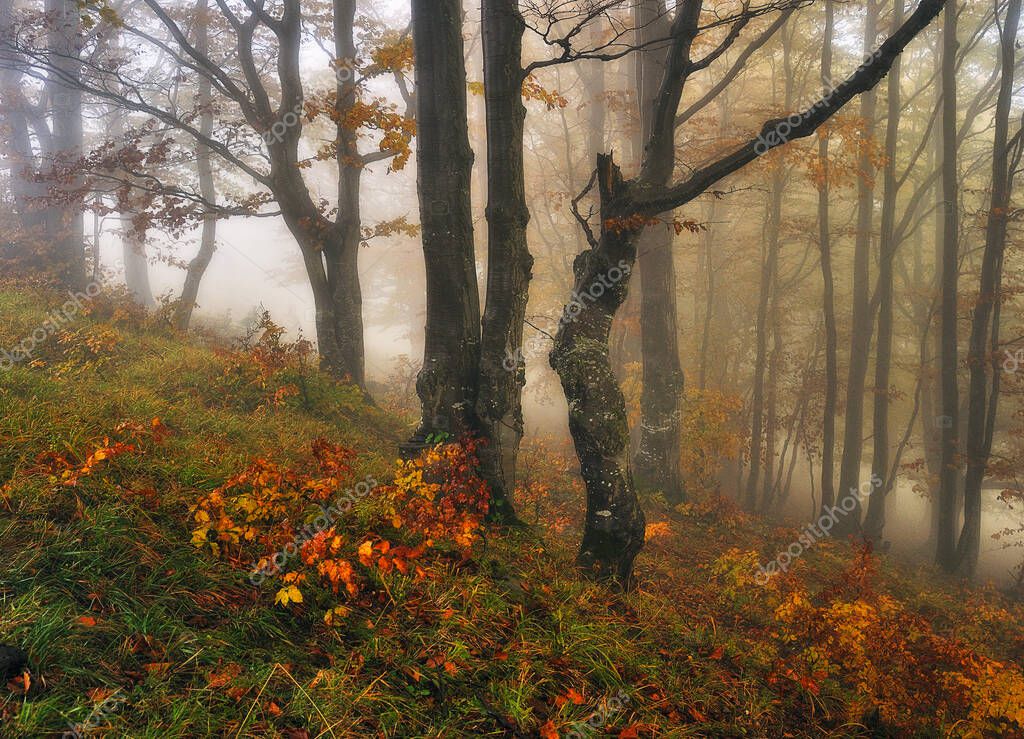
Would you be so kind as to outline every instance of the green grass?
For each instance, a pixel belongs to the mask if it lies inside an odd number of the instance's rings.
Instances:
[[[191,545],[190,507],[255,458],[300,459],[319,436],[359,451],[357,474],[387,479],[403,425],[379,409],[365,405],[357,393],[313,372],[303,376],[301,394],[277,405],[216,342],[192,342],[104,304],[68,330],[117,331],[117,345],[85,359],[52,338],[38,353],[45,364],[0,373],[0,483],[14,481],[0,492],[0,642],[21,646],[31,657],[31,689],[0,688],[0,736],[44,738],[86,721],[92,735],[143,737],[419,737],[564,735],[599,712],[611,736],[630,726],[639,736],[865,736],[851,714],[858,688],[841,674],[816,695],[793,684],[775,688],[768,681],[788,647],[773,636],[773,616],[764,591],[729,587],[709,567],[732,547],[774,552],[788,535],[747,520],[678,514],[650,502],[650,518],[671,522],[672,535],[655,540],[638,562],[639,590],[623,597],[577,579],[571,566],[582,504],[577,481],[543,472],[553,465],[533,464],[553,490],[536,525],[525,531],[488,534],[470,559],[438,557],[424,579],[395,576],[366,592],[340,629],[328,628],[313,609],[274,607],[272,586],[254,590],[244,570],[210,558]],[[1019,626],[994,616],[989,628],[965,617],[973,598],[1000,605],[1020,624],[1020,609],[990,593],[966,595],[955,585],[885,564],[880,585],[923,607],[940,608],[951,636],[963,637],[989,656],[1017,663],[1024,644]],[[145,423],[159,417],[173,432],[162,445],[120,458],[74,488],[26,471],[47,451],[82,457],[123,421]],[[33,330],[56,297],[28,291],[0,290],[0,346],[11,346]],[[808,577],[826,583],[850,563],[847,548],[824,543],[799,563]],[[605,701],[620,694],[629,699],[620,710],[601,709]],[[940,719],[921,734],[951,728]],[[357,508],[350,526],[364,525]]]

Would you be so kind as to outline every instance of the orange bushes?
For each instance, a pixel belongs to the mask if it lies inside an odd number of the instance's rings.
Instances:
[[[466,440],[461,443],[440,445],[429,449],[417,459],[399,463],[394,482],[389,489],[390,509],[396,529],[403,526],[429,540],[449,540],[462,549],[468,549],[479,537],[488,508],[489,494],[485,484],[476,474],[478,441]]]
[[[353,451],[319,441],[314,443],[310,460],[289,468],[262,458],[204,498],[194,508],[193,544],[240,566],[255,567],[251,580],[255,586],[272,577],[279,582],[275,602],[283,606],[312,602],[323,608],[325,623],[335,624],[349,612],[345,602],[358,597],[372,582],[393,574],[421,578],[427,573],[419,563],[429,553],[439,554],[445,542],[466,556],[479,537],[487,511],[488,490],[476,473],[475,441],[439,445],[425,451],[418,459],[398,463],[394,483],[379,488],[373,477],[352,486]],[[355,501],[376,490],[368,517],[345,516]]]
[[[883,721],[909,731],[919,724],[922,716],[934,717],[949,725],[964,721],[976,732],[1024,732],[1024,678],[1016,668],[987,658],[957,640],[936,633],[924,618],[911,612],[895,598],[876,593],[872,587],[875,560],[865,550],[833,589],[813,598],[798,581],[775,611],[785,652],[794,656],[778,662],[776,674],[796,681],[816,695],[826,680],[856,690],[856,696],[850,703],[851,720],[877,709]]]

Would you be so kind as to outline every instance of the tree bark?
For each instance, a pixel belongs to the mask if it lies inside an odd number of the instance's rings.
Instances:
[[[1009,154],[1009,118],[1013,102],[1013,91],[1016,56],[1016,42],[1021,13],[1021,0],[1008,0],[1005,20],[1001,28],[1001,79],[994,120],[995,128],[993,147],[991,199],[988,215],[980,281],[979,298],[973,312],[968,360],[970,376],[967,442],[967,465],[964,492],[964,523],[957,550],[958,568],[961,574],[973,578],[977,568],[981,540],[982,486],[992,448],[995,419],[998,408],[1000,361],[998,356],[999,328],[998,308],[1001,298],[1003,256],[1005,252],[1012,181]]]
[[[878,284],[879,304],[874,391],[872,479],[886,481],[889,477],[890,451],[889,428],[889,391],[893,351],[894,263],[897,247],[895,228],[895,217],[899,187],[896,174],[896,162],[901,113],[901,61],[897,59],[888,79],[887,101],[886,162],[884,167]],[[869,541],[880,543],[885,524],[885,504],[889,491],[884,483],[872,490],[864,523],[864,534]],[[895,0],[893,15],[894,28],[901,26],[904,16],[904,0]]]
[[[642,367],[641,430],[639,447],[635,459],[636,479],[642,490],[662,492],[670,503],[679,504],[686,498],[680,459],[681,447],[681,405],[684,388],[684,377],[679,355],[678,312],[672,233],[666,225],[657,224],[644,230],[637,244],[641,289],[641,345]],[[651,139],[655,123],[653,119],[660,86],[665,73],[665,45],[656,45],[639,52],[637,64],[640,129],[639,151]],[[646,0],[635,7],[639,45],[647,45],[668,35],[670,26],[663,0]],[[668,158],[653,180],[660,185],[667,184],[672,174],[674,150],[660,152]]]
[[[870,256],[874,215],[874,180],[872,163],[866,146],[859,157],[858,197],[853,286],[853,311],[844,426],[844,443],[840,471],[839,496],[850,496],[854,504],[853,508],[839,519],[832,533],[839,538],[859,534],[861,530],[861,504],[856,492],[859,488],[864,436],[864,400],[872,331],[871,315],[869,302]],[[873,90],[862,95],[860,115],[863,120],[863,137],[868,140],[874,136],[877,101],[877,93]],[[868,0],[865,21],[865,54],[870,53],[877,33],[879,0]]]
[[[476,416],[476,405],[481,334],[481,321],[476,272],[470,190],[473,158],[468,135],[466,78],[462,26],[462,4],[460,0],[412,0],[412,30],[416,59],[418,139],[418,185],[423,248],[426,266],[427,312],[424,361],[416,386],[421,403],[421,424],[410,441],[402,447],[405,454],[417,452],[433,434],[459,435],[475,432],[479,426]]]
[[[491,489],[491,518],[503,522],[515,522],[511,498],[515,488],[516,462],[523,431],[522,392],[525,382],[525,359],[521,351],[533,259],[528,248],[527,231],[530,215],[526,197],[524,161],[524,132],[526,113],[522,100],[522,43],[525,27],[516,0],[483,0],[484,81],[487,125],[488,249],[486,304],[483,316],[477,413],[487,445],[480,452],[481,472]]]
[[[956,57],[959,44],[957,38],[957,2],[946,4],[944,16],[941,81],[943,94],[941,119],[943,228],[940,322],[941,327],[940,348],[941,417],[937,421],[941,427],[941,440],[938,527],[936,562],[950,573],[957,568],[956,535],[957,512],[956,507],[960,462],[958,458],[959,400],[958,377],[958,338],[957,315],[959,264],[959,186],[958,177]]]

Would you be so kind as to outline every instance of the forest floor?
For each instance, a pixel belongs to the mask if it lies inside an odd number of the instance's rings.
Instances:
[[[971,588],[841,543],[821,541],[766,585],[756,569],[789,547],[800,532],[747,517],[718,495],[702,495],[677,510],[647,499],[648,545],[637,561],[637,589],[623,596],[577,579],[572,566],[583,510],[582,492],[568,448],[534,441],[525,448],[519,509],[529,527],[505,532],[482,529],[445,507],[426,471],[430,464],[454,464],[454,478],[467,474],[458,456],[437,455],[423,466],[395,466],[394,449],[406,426],[394,413],[364,404],[359,394],[301,366],[300,351],[265,332],[244,349],[179,336],[117,300],[101,298],[33,348],[32,360],[0,373],[0,586],[0,642],[28,651],[29,669],[0,686],[0,736],[236,737],[673,736],[1020,736],[1024,730],[1024,609],[991,588]],[[369,476],[380,482],[278,572],[252,583],[253,551],[293,530],[286,517],[316,518],[315,500]],[[34,333],[60,299],[41,291],[0,289],[0,347],[14,347]],[[473,486],[460,483],[454,493],[471,499]]]

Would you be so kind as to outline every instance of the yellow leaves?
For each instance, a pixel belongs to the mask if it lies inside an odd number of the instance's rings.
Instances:
[[[972,693],[971,718],[979,723],[988,720],[1004,720],[1014,722],[1019,729],[1024,729],[1024,679],[1018,671],[1004,664],[991,660],[985,660],[981,675],[973,687]]]
[[[358,556],[361,562],[365,565],[369,565],[373,552],[373,542],[368,540],[361,544],[358,549]]]
[[[203,547],[209,543],[209,538],[210,526],[204,526],[194,530],[192,535],[191,542],[195,547]]]
[[[741,433],[736,421],[737,414],[743,407],[742,399],[713,390],[688,390],[684,399],[682,425],[681,466],[691,488],[702,487],[707,490],[717,489],[717,480],[723,464],[726,460],[738,458],[741,446]]]
[[[339,624],[351,613],[351,609],[345,606],[338,605],[326,612],[324,616],[324,622],[329,626],[334,626]]]
[[[417,132],[417,127],[414,119],[406,117],[398,112],[396,107],[382,98],[377,98],[369,102],[358,100],[349,105],[340,124],[351,131],[368,130],[378,132],[381,136],[378,146],[380,152],[390,152],[393,156],[389,169],[395,171],[403,170],[412,155],[411,143]],[[339,155],[355,159],[355,152],[338,152]]]
[[[372,62],[372,73],[387,72],[391,73],[402,72],[412,69],[414,61],[414,53],[412,39],[408,36],[404,36],[397,41],[380,46],[373,50],[370,55]]]
[[[289,585],[280,589],[275,596],[275,603],[286,607],[290,603],[303,603],[303,597],[301,592],[296,585]]]
[[[548,110],[562,109],[568,106],[568,100],[557,91],[549,90],[542,86],[533,74],[524,79],[522,86],[522,97],[524,101],[542,102]],[[486,92],[485,83],[477,81],[467,82],[467,89],[470,95],[484,96]]]
[[[416,237],[421,233],[421,226],[409,223],[407,217],[403,216],[398,218],[378,223],[371,227],[364,227],[361,232],[362,246],[368,246],[369,241],[378,238],[386,238],[397,235]]]
[[[524,100],[531,101],[538,101],[543,103],[549,111],[564,108],[568,106],[568,100],[556,91],[550,91],[543,87],[532,74],[523,82],[522,93]]]

